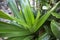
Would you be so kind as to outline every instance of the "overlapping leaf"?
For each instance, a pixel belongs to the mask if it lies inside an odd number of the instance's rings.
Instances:
[[[60,13],[58,13],[52,12],[54,13],[50,13],[57,18],[60,18]]]
[[[20,3],[20,6],[21,6],[21,11],[19,12],[15,2],[14,2],[15,0],[8,0],[8,4],[10,7],[15,16],[15,18],[12,18],[11,17],[3,13],[3,12],[0,13],[1,14],[1,18],[9,19],[10,20],[14,19],[14,21],[16,21],[18,25],[23,25],[20,27],[20,26],[17,26],[17,25],[7,24],[8,23],[0,22],[0,33],[3,34],[0,36],[13,37],[13,39],[8,39],[8,40],[31,40],[30,37],[26,37],[26,38],[23,37],[23,38],[17,37],[17,36],[26,36],[26,35],[30,35],[32,33],[36,32],[44,23],[48,18],[51,15],[52,12],[57,6],[60,2],[57,3],[51,10],[46,13],[46,14],[44,14],[41,18],[39,13],[39,11],[37,15],[36,19],[34,19],[34,15],[31,9],[30,5],[28,0],[19,0]],[[43,39],[43,37],[40,37],[40,39],[39,40],[41,39],[42,40]],[[24,26],[23,30],[21,27]],[[55,36],[59,38],[59,36]],[[26,27],[27,29],[25,29]],[[16,38],[14,38],[15,36]],[[21,11],[23,11],[21,12]],[[46,35],[44,37],[46,36]],[[3,13],[3,14],[2,13]],[[40,18],[39,18],[40,17]],[[53,25],[52,25],[53,26]],[[53,30],[54,31],[54,30]],[[54,32],[53,32],[54,33]],[[59,34],[59,33],[58,33]]]
[[[28,25],[29,24],[30,25],[34,23],[34,16],[32,11],[28,2],[28,0],[19,0],[20,2],[21,8],[24,15],[25,19]]]
[[[39,36],[38,40],[49,40],[50,36],[47,34],[49,33],[45,33],[41,36]]]
[[[37,22],[38,23],[35,23],[34,27],[34,31],[36,31],[41,27],[51,14],[53,12],[51,11],[55,11],[54,10],[60,2],[57,2],[59,3],[55,3],[57,4],[49,11],[40,18]]]
[[[0,22],[0,35],[2,32],[3,36],[11,37],[16,36],[22,36],[30,34],[28,30],[23,29],[18,26],[10,24],[4,23],[5,22]],[[5,34],[5,35],[4,36],[4,34]]]
[[[53,33],[56,37],[60,39],[60,23],[58,23],[53,20],[52,22],[51,20],[51,29]]]
[[[6,13],[5,13],[2,11],[0,11],[0,18],[9,19],[9,20],[13,20],[15,18],[13,18]]]
[[[24,18],[22,14],[23,13],[19,11],[16,4],[15,0],[8,0],[8,4],[11,10],[15,16],[17,18],[24,22],[25,22]]]
[[[15,0],[8,0],[8,4],[12,12],[14,13],[15,17],[20,18],[19,12],[15,2]]]
[[[9,40],[31,40],[33,36],[28,36],[24,37],[25,36],[21,37],[17,37],[6,39]]]

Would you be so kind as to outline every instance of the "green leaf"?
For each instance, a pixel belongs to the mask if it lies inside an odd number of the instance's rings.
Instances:
[[[27,24],[22,20],[16,19],[18,18],[14,18],[10,16],[8,16],[10,15],[5,13],[1,11],[0,12],[0,18],[8,19],[11,20],[15,20],[16,21],[21,25],[25,26],[26,29]]]
[[[13,13],[14,13],[15,17],[20,18],[21,18],[20,14],[17,7],[15,0],[8,0],[8,5]]]
[[[19,12],[16,5],[15,0],[8,0],[8,4],[12,12],[13,12],[16,17],[18,17],[18,14]],[[14,2],[13,3],[13,1],[14,1]]]
[[[25,20],[21,11],[22,10],[19,11],[16,4],[15,0],[8,0],[8,4],[12,12],[14,13],[15,17],[16,17],[22,21],[25,22]]]
[[[12,37],[16,37],[21,36],[19,37],[30,35],[31,33],[29,31],[25,30],[20,30],[22,31],[17,31],[13,32],[15,31],[11,32],[7,33],[8,32],[0,33],[1,34],[0,37],[6,37],[11,38]]]
[[[58,13],[52,12],[54,13],[50,13],[57,18],[60,18],[60,14]]]
[[[18,24],[22,25],[26,30],[29,26],[28,24],[27,24],[23,21],[16,18],[15,17],[15,21],[19,23]]]
[[[58,5],[60,2],[56,3],[54,7],[49,11],[47,11],[47,13],[42,16],[35,24],[33,27],[35,32],[41,27],[48,18]]]
[[[12,37],[19,36],[23,36],[31,34],[30,31],[23,29],[18,26],[10,24],[4,23],[5,22],[0,22],[0,34],[3,34],[0,36]]]
[[[47,34],[49,33],[45,33],[41,36],[39,36],[38,40],[49,40],[50,36]]]
[[[0,30],[4,30],[6,29],[7,31],[10,30],[17,30],[17,31],[21,29],[18,27],[18,26],[6,23],[0,21]],[[1,32],[2,31],[0,31],[0,32]]]
[[[9,20],[13,20],[15,18],[13,18],[8,14],[2,11],[0,11],[0,18],[9,19]]]
[[[34,16],[30,6],[28,0],[19,0],[22,11],[24,15],[26,21],[28,25],[32,25],[34,22]]]
[[[9,40],[31,40],[32,38],[32,36],[26,36],[28,37],[24,36],[22,37],[17,37],[6,39]]]
[[[41,15],[39,10],[36,17],[36,20],[38,20]]]
[[[51,22],[51,29],[53,33],[56,37],[60,39],[60,23],[58,23],[53,20]]]
[[[29,37],[25,37],[24,40],[30,40],[34,37],[32,36],[27,36]]]
[[[8,40],[22,40],[26,37],[15,37],[7,39]]]

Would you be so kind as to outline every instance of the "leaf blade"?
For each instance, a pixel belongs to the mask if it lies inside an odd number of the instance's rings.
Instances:
[[[54,17],[59,18],[60,18],[60,14],[58,13],[52,12],[54,13],[51,13]]]
[[[53,20],[51,22],[51,29],[53,33],[56,37],[60,39],[60,25],[59,27],[60,23],[58,23]]]
[[[9,19],[9,20],[13,20],[15,18],[13,18],[8,14],[2,11],[0,11],[0,18]]]
[[[30,33],[29,34],[30,31],[23,29],[18,26],[10,24],[4,23],[5,22],[0,22],[0,34],[2,34],[2,36],[12,37],[19,36],[29,35]],[[4,34],[5,34],[5,35],[4,36]]]
[[[19,0],[22,10],[23,13],[26,21],[27,23],[27,24],[31,25],[32,22],[33,24],[34,20],[34,16],[29,5],[28,0]],[[27,10],[27,8],[28,8],[28,9]]]
[[[60,1],[56,3],[53,8],[40,18],[37,22],[38,23],[34,23],[36,24],[33,26],[35,32],[41,27],[48,18],[58,5],[59,5]]]

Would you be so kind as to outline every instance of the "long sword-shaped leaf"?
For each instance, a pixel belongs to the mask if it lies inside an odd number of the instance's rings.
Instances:
[[[49,33],[45,33],[41,36],[39,36],[38,40],[49,40],[50,39],[50,35],[47,34]]]
[[[14,13],[15,17],[20,18],[22,17],[20,15],[18,9],[16,5],[15,0],[8,0],[8,4],[12,12]]]
[[[22,36],[20,37],[25,36],[32,34],[28,31],[26,30],[19,30],[21,31],[17,31],[13,32],[15,31],[11,32],[7,33],[8,32],[0,33],[1,34],[0,37],[10,37],[8,38],[13,37],[15,37]]]
[[[14,18],[7,14],[1,11],[0,12],[0,18],[9,19],[10,20],[14,20],[19,23],[19,24],[24,26],[26,28],[30,27],[22,20],[21,20]]]
[[[23,21],[16,18],[15,17],[15,21],[19,22],[17,23],[21,25],[26,29],[30,26],[28,25]]]
[[[28,0],[19,0],[20,2],[21,8],[25,18],[28,25],[29,24],[30,25],[34,23],[34,16],[31,9],[29,5]]]
[[[14,37],[13,38],[9,38],[6,40],[22,40],[26,37]]]
[[[54,13],[50,13],[57,18],[60,18],[60,13],[58,13],[52,12]]]
[[[51,20],[51,29],[53,33],[56,37],[60,39],[60,23],[58,23],[53,20],[52,22]]]
[[[36,20],[38,20],[41,15],[39,10],[36,17]]]
[[[15,17],[19,18],[19,20],[23,21],[25,24],[25,20],[21,11],[18,11],[18,9],[16,5],[15,0],[8,0],[8,4],[10,8],[15,15]]]
[[[12,37],[16,36],[20,36],[29,35],[30,33],[29,34],[30,31],[23,29],[18,26],[10,24],[4,23],[5,22],[0,22],[0,34],[3,34],[1,35],[0,36]],[[4,36],[4,34],[5,34],[5,35]]]
[[[51,14],[52,12],[53,11],[54,11],[56,7],[57,7],[60,2],[60,1],[57,3],[56,4],[52,9],[42,16],[34,26],[34,30],[35,32],[41,27]]]
[[[12,31],[17,30],[15,31],[19,31],[21,28],[18,26],[10,24],[3,22],[0,21],[0,33],[4,31],[5,29],[7,32],[11,30]]]
[[[9,15],[8,14],[3,12],[4,11],[0,11],[0,18],[9,19],[9,20],[13,20],[13,18]]]
[[[9,40],[30,40],[34,37],[32,36],[24,36],[22,37],[17,37],[6,39]]]

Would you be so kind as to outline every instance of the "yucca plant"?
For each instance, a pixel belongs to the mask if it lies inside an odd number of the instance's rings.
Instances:
[[[5,23],[5,22],[2,22],[0,21],[0,33],[1,35],[0,35],[1,37],[8,37],[8,39],[5,40],[49,40],[49,39],[45,39],[45,36],[49,37],[49,35],[48,36],[46,32],[42,34],[40,37],[38,34],[37,37],[35,35],[36,35],[36,33],[42,26],[46,20],[48,19],[49,16],[51,15],[51,13],[54,11],[55,8],[56,8],[60,2],[56,3],[56,5],[50,11],[47,11],[47,13],[42,16],[41,15],[39,11],[37,13],[36,17],[35,18],[32,10],[31,8],[28,0],[18,0],[19,1],[19,5],[20,5],[21,9],[20,11],[18,9],[16,5],[16,2],[14,2],[15,0],[8,0],[8,4],[11,10],[14,13],[14,17],[13,16],[11,16],[10,15],[5,13],[5,12],[0,11],[0,18],[7,19],[11,21],[11,23]],[[51,23],[51,25],[54,25]],[[13,21],[15,21],[14,23]],[[38,37],[38,38],[37,38]]]

